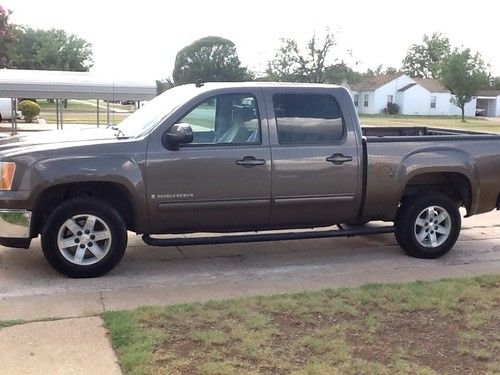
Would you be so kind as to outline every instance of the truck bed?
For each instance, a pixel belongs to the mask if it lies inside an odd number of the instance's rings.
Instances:
[[[461,139],[465,136],[472,136],[474,139],[479,136],[494,137],[499,137],[499,135],[490,133],[460,130],[425,127],[379,127],[363,126],[362,131],[363,135],[376,141],[377,138],[389,138],[391,139],[395,138],[399,141],[401,141],[400,137],[410,138],[412,141],[414,136],[415,137],[439,136],[443,137],[456,136],[460,136]]]

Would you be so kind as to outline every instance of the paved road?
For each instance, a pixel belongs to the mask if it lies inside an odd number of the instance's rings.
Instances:
[[[354,286],[370,282],[396,282],[482,274],[500,272],[500,212],[465,219],[462,235],[454,250],[439,260],[420,260],[407,257],[396,244],[392,234],[354,238],[326,239],[228,245],[219,245],[165,248],[146,247],[138,237],[131,235],[128,250],[121,264],[111,273],[98,279],[78,280],[68,279],[53,272],[43,259],[37,239],[30,250],[0,248],[0,319],[38,319],[52,317],[78,317],[95,315],[107,310],[130,308],[147,304],[162,304],[185,301],[214,299],[248,295],[287,292],[344,286]]]

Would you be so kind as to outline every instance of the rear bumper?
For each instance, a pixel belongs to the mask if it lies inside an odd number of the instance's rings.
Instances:
[[[32,213],[30,211],[19,209],[0,209],[0,245],[11,247],[29,248],[31,240],[30,232],[31,232]]]

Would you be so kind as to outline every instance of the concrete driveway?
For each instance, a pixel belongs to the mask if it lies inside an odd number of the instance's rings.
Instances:
[[[101,278],[77,280],[62,277],[46,265],[37,239],[30,250],[0,248],[0,320],[15,319],[33,320],[54,317],[78,317],[95,315],[107,310],[124,309],[145,305],[214,299],[260,294],[291,292],[331,287],[350,286],[373,282],[399,282],[500,272],[500,212],[495,212],[464,220],[464,230],[454,250],[439,260],[422,260],[407,257],[397,245],[392,234],[353,238],[327,239],[241,244],[162,248],[147,247],[136,235],[131,235],[128,250],[120,265],[111,273]]]

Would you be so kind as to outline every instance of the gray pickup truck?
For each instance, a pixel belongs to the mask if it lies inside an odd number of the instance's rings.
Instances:
[[[146,244],[163,246],[185,244],[261,241],[394,232],[397,241],[409,255],[424,258],[436,258],[448,252],[456,242],[461,228],[460,207],[465,207],[467,217],[500,208],[500,135],[416,127],[361,128],[351,96],[345,88],[327,85],[253,83],[214,83],[185,85],[169,90],[147,104],[116,127],[68,132],[46,132],[0,140],[0,245],[28,248],[32,239],[40,235],[45,258],[56,270],[69,277],[94,277],[106,273],[118,264],[127,247],[127,230],[142,234]],[[325,227],[338,224],[339,230],[304,231],[300,228]],[[174,235],[215,231],[220,235],[200,237]],[[387,226],[362,225],[370,221],[395,222]],[[158,234],[175,234],[166,239]]]

